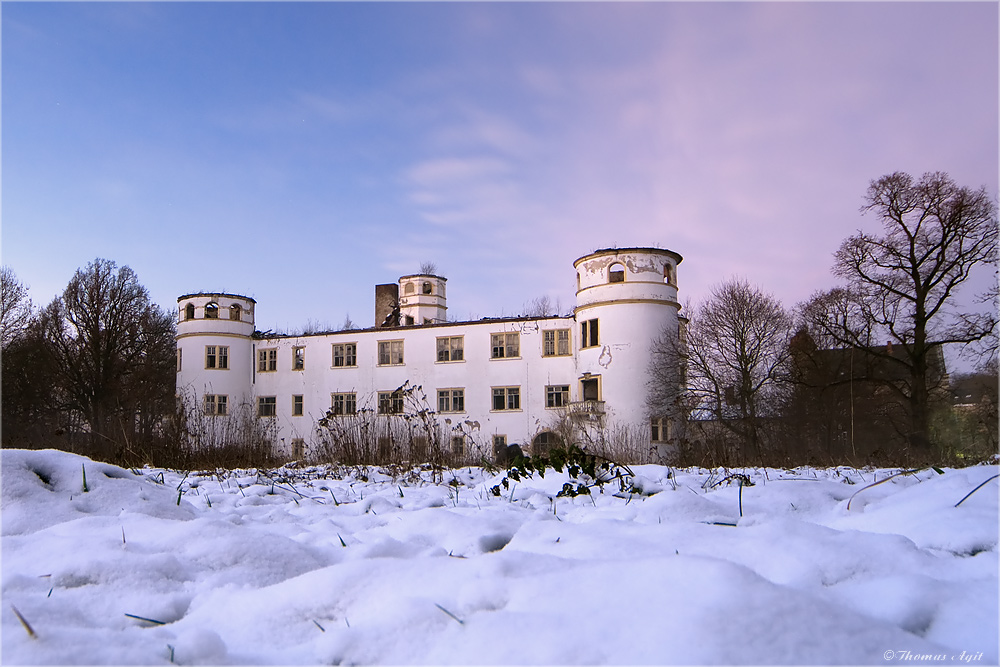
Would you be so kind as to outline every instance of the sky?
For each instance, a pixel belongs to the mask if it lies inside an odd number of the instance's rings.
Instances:
[[[838,245],[857,230],[878,231],[877,220],[860,212],[868,182],[891,172],[947,171],[960,185],[985,186],[995,198],[998,184],[998,6],[996,2],[663,3],[28,3],[2,3],[2,257],[42,306],[62,291],[74,272],[99,256],[133,268],[155,302],[172,310],[180,294],[222,290],[256,298],[258,328],[275,330],[374,324],[374,289],[431,262],[448,281],[449,317],[458,320],[517,315],[541,295],[571,312],[576,284],[572,261],[597,249],[635,246],[669,248],[685,257],[678,271],[680,300],[698,303],[722,280],[742,276],[791,306],[837,284],[829,269]]]

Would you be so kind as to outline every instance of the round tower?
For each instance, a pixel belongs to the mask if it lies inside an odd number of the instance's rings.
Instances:
[[[575,317],[578,355],[579,395],[588,410],[604,414],[605,404],[614,404],[607,411],[606,417],[624,425],[646,423],[650,415],[647,403],[648,387],[647,382],[653,342],[666,330],[677,331],[680,306],[677,294],[677,265],[683,260],[679,254],[670,250],[653,248],[601,249],[576,260],[577,282]]]
[[[255,300],[245,296],[223,293],[197,293],[178,297],[177,346],[177,389],[179,395],[197,402],[190,408],[203,409],[206,414],[228,415],[248,401],[251,392],[253,353],[252,336],[255,330],[254,316]]]
[[[430,274],[416,274],[399,277],[399,301],[400,325],[416,325],[445,322],[447,309],[445,288],[446,278]]]

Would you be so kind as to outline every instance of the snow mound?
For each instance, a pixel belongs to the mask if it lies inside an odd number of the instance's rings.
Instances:
[[[865,487],[897,471],[743,470],[744,484],[725,472],[636,466],[639,494],[595,487],[591,496],[558,497],[566,473],[522,479],[495,497],[499,476],[474,467],[446,473],[414,470],[402,475],[372,469],[316,468],[186,474],[165,470],[130,471],[62,452],[3,450],[2,455],[2,650],[5,663],[30,664],[848,664],[934,663],[995,664],[998,657],[998,482],[993,480],[955,507],[971,490],[997,472],[996,466],[924,472]]]

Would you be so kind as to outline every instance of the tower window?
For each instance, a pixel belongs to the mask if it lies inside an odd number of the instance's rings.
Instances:
[[[195,306],[189,302],[185,308],[185,319],[194,319],[195,315]]]
[[[422,294],[429,295],[433,293],[433,287],[431,282],[424,282],[422,288]]]
[[[229,311],[229,320],[239,321],[241,318],[241,312],[242,310],[240,304],[231,304]]]
[[[619,263],[615,263],[609,267],[609,283],[619,283],[625,281],[625,267]]]
[[[598,318],[581,322],[581,347],[593,347],[599,345],[599,335]]]
[[[205,308],[204,315],[206,319],[217,319],[219,314],[219,306],[214,302],[206,304]]]
[[[664,264],[664,283],[671,285],[675,285],[675,280],[673,267],[669,264]]]

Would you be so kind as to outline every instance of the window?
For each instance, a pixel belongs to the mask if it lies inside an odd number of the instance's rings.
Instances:
[[[581,393],[584,401],[600,401],[600,384],[599,377],[586,377],[581,380]]]
[[[228,369],[228,346],[206,346],[206,368],[211,369]]]
[[[217,319],[219,312],[219,306],[214,302],[206,304],[205,308],[204,315],[206,319]]]
[[[581,346],[582,348],[597,346],[599,343],[599,339],[598,318],[581,322]]]
[[[304,413],[304,395],[292,395],[292,416],[302,416]]]
[[[551,385],[546,387],[546,408],[555,408],[566,407],[569,402],[569,385]]]
[[[185,319],[194,319],[195,315],[195,306],[189,302],[185,308]]]
[[[443,362],[462,361],[464,358],[464,337],[460,336],[456,337],[443,337],[437,338],[437,362]]]
[[[240,304],[231,304],[229,311],[229,320],[239,321],[241,318],[241,312],[242,310]]]
[[[331,412],[338,416],[353,415],[357,413],[356,402],[356,394],[352,392],[350,393],[333,393],[331,396]]]
[[[394,341],[380,341],[378,344],[378,365],[403,365],[403,340],[396,340]]]
[[[614,263],[609,268],[609,283],[619,283],[625,281],[625,267],[619,263]]]
[[[277,359],[277,348],[269,348],[258,350],[258,372],[272,372],[276,371]]]
[[[276,417],[276,397],[271,396],[269,397],[258,397],[258,417]]]
[[[651,442],[664,442],[668,440],[670,430],[668,420],[664,419],[651,419]]]
[[[666,284],[673,285],[675,284],[674,273],[673,267],[669,264],[664,264],[664,281]]]
[[[403,411],[403,396],[401,391],[395,391],[391,392],[378,392],[378,414],[401,414]]]
[[[206,415],[221,416],[227,415],[228,396],[224,395],[210,395],[206,394],[204,397],[204,412]]]
[[[410,282],[405,285],[404,292],[404,294],[409,295],[414,294],[415,292],[415,287],[414,283]]]
[[[451,452],[453,456],[462,457],[465,453],[465,436],[453,436],[451,440]]]
[[[305,356],[305,347],[300,346],[292,347],[292,366],[293,370],[304,370]]]
[[[571,354],[570,339],[570,329],[559,329],[557,330],[543,330],[543,356],[566,356]]]
[[[304,458],[305,450],[305,446],[304,439],[300,438],[294,438],[291,443],[291,455],[293,459],[298,460]]]
[[[446,412],[464,412],[464,389],[444,389],[438,391],[438,411],[443,413]]]
[[[426,295],[431,295],[433,292],[433,287],[431,282],[424,282],[422,286],[422,293]]]
[[[492,347],[491,358],[495,359],[502,358],[514,358],[519,357],[519,333],[507,333],[491,334],[491,345]]]
[[[342,344],[333,344],[333,367],[355,367],[357,364],[357,347],[356,343],[346,343]]]
[[[493,400],[492,409],[495,411],[509,411],[520,410],[520,402],[519,387],[493,387]]]
[[[495,457],[502,457],[505,453],[507,446],[507,439],[506,435],[493,435],[493,449]]]
[[[176,356],[176,371],[181,373],[182,367],[182,349],[177,347]]]

